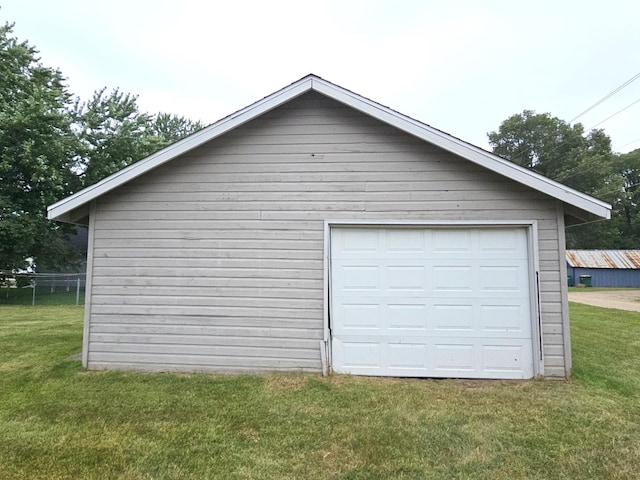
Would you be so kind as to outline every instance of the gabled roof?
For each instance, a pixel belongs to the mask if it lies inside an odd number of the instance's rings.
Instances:
[[[570,267],[577,268],[593,268],[616,269],[640,269],[640,250],[566,250],[566,259]]]
[[[48,207],[48,219],[74,222],[86,215],[89,203],[100,196],[191,150],[196,148],[265,113],[309,91],[315,91],[450,152],[497,173],[564,202],[572,207],[572,215],[583,220],[610,219],[611,205],[558,183],[448,134],[334,84],[314,75],[308,75],[288,86],[145,158],[82,190]]]

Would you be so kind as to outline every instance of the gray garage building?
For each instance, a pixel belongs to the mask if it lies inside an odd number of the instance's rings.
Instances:
[[[118,368],[140,370],[233,372],[287,370],[393,376],[481,378],[523,378],[567,375],[571,368],[564,225],[609,218],[611,206],[511,163],[490,153],[311,74],[290,85],[86,189],[49,207],[49,219],[89,225],[88,272],[82,364],[89,369]]]

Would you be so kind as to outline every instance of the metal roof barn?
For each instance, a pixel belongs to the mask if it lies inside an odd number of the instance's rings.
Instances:
[[[590,282],[592,287],[640,287],[640,250],[566,250],[568,281],[570,285],[582,283],[580,277],[590,276]]]

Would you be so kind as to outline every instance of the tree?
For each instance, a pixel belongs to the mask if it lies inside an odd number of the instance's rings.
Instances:
[[[579,123],[572,126],[562,120],[547,113],[537,114],[529,109],[513,116],[502,122],[497,132],[488,133],[490,143],[495,153],[513,162],[581,191],[595,195],[610,190],[606,177],[611,173],[610,164],[613,158],[610,138],[601,130],[593,130],[585,135],[583,126]]]
[[[47,205],[54,203],[77,189],[80,183],[73,170],[78,144],[72,129],[72,118],[69,112],[70,96],[60,72],[42,65],[35,49],[26,42],[20,42],[12,36],[12,25],[6,24],[0,28],[0,269],[10,269],[23,266],[26,258],[33,257],[40,266],[53,268],[73,258],[74,254],[64,237],[69,228],[46,220],[45,215]]]
[[[151,127],[153,133],[160,138],[163,146],[171,144],[205,127],[200,121],[192,121],[188,119],[166,113],[158,113],[154,118]]]
[[[615,156],[611,166],[617,177],[617,187],[608,192],[606,200],[613,204],[613,208],[611,220],[607,222],[600,222],[595,224],[575,227],[575,231],[568,230],[567,240],[573,244],[579,242],[585,248],[636,249],[640,247],[640,149],[629,153]]]
[[[117,89],[108,94],[104,88],[94,93],[89,101],[84,103],[77,99],[74,108],[74,116],[78,137],[82,145],[82,152],[78,164],[84,187],[88,186],[176,141],[185,136],[199,130],[203,126],[198,122],[192,122],[184,118],[161,113],[156,116],[140,112],[137,103],[137,96],[121,92]]]
[[[499,130],[488,134],[494,153],[569,186],[607,201],[613,205],[611,221],[568,227],[566,233],[568,248],[608,249],[619,248],[638,248],[640,244],[640,211],[638,204],[640,197],[640,150],[626,155],[615,155],[611,150],[611,139],[601,130],[593,130],[585,134],[582,124],[570,125],[562,120],[547,113],[539,115],[530,110],[511,116],[500,125]]]

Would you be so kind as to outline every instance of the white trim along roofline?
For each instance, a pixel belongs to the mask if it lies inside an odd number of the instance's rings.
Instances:
[[[539,191],[588,213],[600,219],[610,219],[611,205],[552,180],[448,134],[311,74],[276,92],[157,152],[66,198],[48,207],[48,219],[68,221],[67,214],[74,210],[87,205],[91,201],[104,194],[187,152],[196,148],[253,119],[309,91],[315,91],[364,113],[370,116],[490,170]]]

